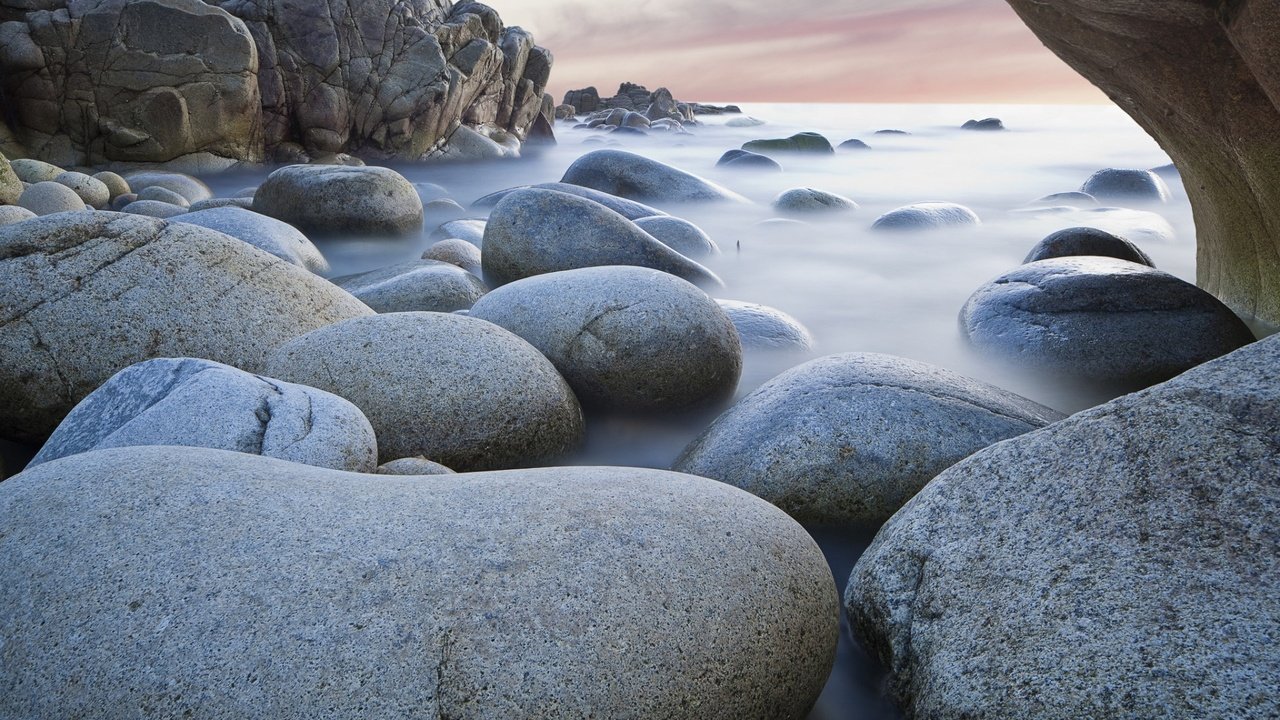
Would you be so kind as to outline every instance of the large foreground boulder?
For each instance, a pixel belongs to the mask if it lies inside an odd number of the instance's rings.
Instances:
[[[423,204],[414,186],[400,174],[388,168],[293,165],[272,172],[257,190],[253,200],[253,210],[288,223],[307,233],[323,235],[354,235],[358,236],[405,235],[420,232],[423,224]]]
[[[563,717],[784,720],[804,718],[828,677],[837,637],[837,597],[824,556],[803,529],[775,509],[738,490],[700,478],[639,469],[577,468],[423,477],[351,474],[218,450],[151,447],[108,450],[50,462],[0,485],[0,635],[5,641],[0,669],[0,715],[7,717],[257,717],[294,718],[445,717],[474,720]]]
[[[565,173],[562,182],[590,188],[613,195],[643,202],[674,204],[697,202],[750,202],[740,195],[700,177],[636,154],[618,150],[595,150],[577,159]]]
[[[372,314],[368,307],[321,278],[226,235],[197,226],[117,213],[81,212],[31,220],[0,228],[0,436],[27,441],[42,441],[78,402],[117,372],[139,361],[160,357],[200,357],[254,372],[261,370],[267,353],[295,336],[341,320]]]
[[[1273,530],[1280,494],[1280,339],[1257,343],[1162,385],[1083,412],[1047,428],[989,448],[941,474],[885,525],[852,573],[845,600],[856,635],[892,672],[889,688],[912,718],[1259,718],[1280,716],[1280,648],[1274,640],[1280,621],[1280,536]]]

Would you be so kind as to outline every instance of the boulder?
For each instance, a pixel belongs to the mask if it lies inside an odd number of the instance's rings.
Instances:
[[[973,119],[968,120],[963,124],[961,129],[973,131],[1003,131],[1007,129],[999,118],[990,117],[981,120]]]
[[[1086,193],[1077,191],[1067,191],[1047,195],[1029,203],[1029,207],[1054,207],[1065,206],[1091,208],[1097,207],[1099,203],[1095,197]]]
[[[726,127],[737,128],[757,127],[767,124],[766,121],[750,116],[733,118],[724,123]]]
[[[30,442],[42,441],[78,402],[120,370],[139,361],[159,357],[201,357],[258,373],[268,351],[297,335],[340,320],[372,314],[368,308],[328,282],[221,233],[195,226],[115,213],[85,212],[35,219],[0,229],[0,436]]]
[[[854,633],[891,673],[888,688],[911,717],[938,718],[1271,717],[1280,714],[1280,654],[1271,631],[1280,619],[1280,597],[1275,592],[1280,539],[1271,529],[1280,494],[1280,458],[1274,438],[1280,435],[1280,343],[1271,338],[1158,386],[1087,410],[1040,431],[995,445],[943,472],[883,527],[852,572],[845,599]]]
[[[453,470],[419,456],[411,458],[403,458],[389,462],[378,467],[375,474],[382,475],[407,476],[419,476],[448,475],[455,474]]]
[[[733,169],[746,169],[780,172],[784,169],[778,162],[765,155],[738,149],[734,149],[725,152],[717,162],[717,167],[725,167]]]
[[[782,508],[800,522],[816,525],[876,526],[885,521],[941,471],[982,448],[1041,427],[1063,417],[1056,412],[1001,389],[931,365],[897,357],[866,353],[827,356],[798,366],[769,381],[724,414],[686,448],[673,467],[678,471],[713,478],[744,489]]]
[[[175,193],[186,199],[188,204],[194,203],[213,198],[213,193],[207,184],[195,177],[182,173],[167,171],[140,171],[127,173],[124,177],[132,193],[140,193],[147,188],[156,187],[165,189]]]
[[[65,457],[108,448],[159,445],[212,448],[265,456],[310,465],[354,472],[371,472],[377,468],[377,447],[373,429],[362,413],[348,401],[323,391],[257,376],[221,363],[188,358],[147,360],[122,370],[80,402],[59,425],[28,467]]]
[[[1249,328],[1215,297],[1174,276],[1150,267],[1112,258],[1079,256],[1043,260],[1023,265],[979,288],[962,308],[960,319],[963,336],[976,351],[1018,366],[1069,378],[1133,389],[1157,383],[1255,340]]]
[[[602,205],[576,196],[549,190],[523,189],[511,193],[494,208],[485,230],[482,263],[486,280],[495,287],[520,279],[550,272],[605,265],[634,265],[664,271],[699,284],[715,286],[722,284],[714,273],[665,245],[630,221]]]
[[[689,221],[679,218],[664,215],[639,219],[635,221],[636,226],[680,254],[692,259],[699,259],[721,254],[719,247],[701,228]]]
[[[209,228],[238,239],[293,264],[318,273],[328,272],[330,266],[321,253],[310,240],[293,226],[270,217],[236,206],[226,206],[194,211],[175,217],[175,221]]]
[[[608,266],[556,272],[516,281],[486,295],[471,309],[470,316],[496,324],[527,340],[555,365],[584,405],[609,410],[671,412],[711,404],[733,396],[742,368],[741,348],[735,327],[714,300],[690,283],[660,271],[627,266]]]
[[[160,219],[171,219],[188,213],[187,208],[158,200],[135,200],[123,206],[120,212],[127,214],[136,215]]]
[[[742,149],[746,151],[764,154],[776,153],[791,154],[834,154],[834,150],[828,140],[820,134],[813,132],[802,132],[787,138],[753,140],[743,144]]]
[[[780,193],[771,204],[778,213],[798,215],[818,215],[843,214],[855,211],[860,207],[855,201],[843,196],[812,188],[793,188]]]
[[[0,153],[0,206],[12,206],[17,204],[25,188],[22,181],[15,173],[9,161],[4,155]]]
[[[559,191],[594,201],[633,221],[642,218],[667,215],[662,210],[637,202],[586,187],[560,182],[554,182],[512,188],[489,194],[472,203],[472,208],[491,208],[512,192],[528,188]]]
[[[743,349],[806,351],[812,349],[813,339],[808,329],[793,317],[775,308],[753,303],[717,298],[717,302],[737,329]]]
[[[389,313],[417,311],[446,312],[468,309],[486,292],[485,286],[475,275],[453,264],[428,259],[401,263],[362,273],[334,278],[332,282],[347,291],[376,312]]]
[[[75,191],[63,184],[52,181],[41,181],[26,188],[21,195],[18,202],[19,207],[26,209],[39,216],[51,215],[55,213],[85,211],[86,206],[83,200]]]
[[[442,223],[465,218],[469,215],[468,211],[455,201],[449,198],[440,198],[423,203],[424,223],[430,226],[437,226]]]
[[[823,554],[801,527],[770,506],[738,490],[704,479],[651,470],[619,468],[563,468],[425,478],[359,475],[208,449],[133,448],[102,451],[43,465],[0,486],[0,627],[7,642],[0,672],[0,708],[17,717],[192,715],[355,718],[413,715],[461,718],[576,716],[728,720],[802,720],[828,679],[837,637],[838,598]]]
[[[347,234],[374,236],[415,234],[421,230],[423,221],[423,205],[414,187],[400,174],[387,168],[374,167],[321,166],[293,165],[273,171],[258,189],[254,197],[253,210],[293,225],[305,233],[326,235]]]
[[[1081,186],[1081,191],[1103,201],[1121,204],[1130,203],[1167,203],[1170,196],[1168,187],[1160,176],[1149,170],[1117,169],[1102,169],[1094,174]]]
[[[430,246],[422,255],[422,259],[444,262],[460,267],[478,278],[483,274],[481,266],[482,260],[481,253],[478,247],[462,239],[453,238],[439,241]]]
[[[110,192],[106,185],[100,181],[86,174],[77,172],[64,172],[53,180],[71,189],[79,196],[84,204],[96,209],[103,209],[107,207],[111,199]]]
[[[606,149],[593,151],[577,159],[565,173],[562,182],[590,188],[614,195],[638,201],[677,204],[695,202],[750,202],[740,195],[694,175],[665,164],[631,153],[619,150]]]
[[[138,201],[152,201],[161,202],[177,206],[186,209],[190,208],[191,202],[182,195],[166,188],[152,185],[144,188],[136,193]]]
[[[850,139],[841,143],[837,148],[837,150],[846,151],[858,151],[871,149],[869,145],[860,139]]]
[[[25,158],[11,160],[10,165],[12,170],[19,180],[25,183],[32,184],[49,181],[53,181],[65,171],[61,167],[35,159]]]
[[[107,187],[111,200],[128,193],[132,192],[131,186],[124,177],[114,172],[106,171],[102,171],[93,174],[92,177],[102,183]]]
[[[471,244],[478,250],[482,247],[487,224],[487,220],[483,219],[468,218],[443,223],[429,235],[429,240],[438,241],[452,239],[459,239]]]
[[[29,219],[37,217],[35,213],[25,208],[14,205],[2,205],[0,208],[0,226],[14,224]]]
[[[926,202],[905,206],[886,213],[873,222],[872,230],[895,231],[920,231],[981,225],[981,220],[974,212],[965,206],[948,202]]]
[[[1023,262],[1028,263],[1052,258],[1078,256],[1099,256],[1115,258],[1153,267],[1155,263],[1143,251],[1130,241],[1100,229],[1088,227],[1074,227],[1057,231],[1046,237],[1031,250]]]
[[[576,448],[583,435],[583,419],[577,399],[552,364],[525,340],[492,324],[474,318],[438,313],[413,312],[384,314],[340,323],[300,336],[276,350],[267,361],[267,375],[323,389],[350,400],[366,414],[375,429],[382,462],[421,454],[460,471],[529,466],[558,457]]]

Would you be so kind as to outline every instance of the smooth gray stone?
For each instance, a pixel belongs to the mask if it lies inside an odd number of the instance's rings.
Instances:
[[[444,198],[424,203],[424,214],[425,222],[438,224],[467,217],[468,211],[452,199]]]
[[[1160,176],[1149,170],[1109,168],[1095,172],[1081,187],[1081,191],[1106,202],[1163,204],[1168,202],[1170,195],[1169,188]]]
[[[28,210],[39,216],[44,216],[67,212],[77,212],[86,210],[86,205],[82,198],[73,190],[65,185],[54,181],[41,181],[26,188],[22,193],[19,199],[18,206]]]
[[[236,238],[286,261],[317,273],[323,273],[329,271],[329,264],[315,245],[302,233],[291,225],[235,205],[195,211],[176,217],[174,221],[206,227]]]
[[[750,203],[746,198],[707,180],[665,164],[631,153],[618,150],[604,149],[590,152],[577,159],[565,173],[562,182],[590,188],[613,195],[643,202],[678,203],[703,202],[729,202]]]
[[[1066,257],[1027,263],[979,288],[961,309],[961,330],[966,340],[980,353],[1022,367],[1080,380],[1137,388],[1160,382],[1255,340],[1246,325],[1217,299],[1190,283],[1145,265],[1105,257]]]
[[[377,466],[377,447],[373,429],[358,408],[342,398],[320,390],[253,375],[224,364],[191,358],[148,360],[122,370],[79,403],[61,423],[28,467],[68,456],[107,448],[158,445],[214,448],[265,456],[309,465],[356,472],[373,472]]]
[[[194,212],[227,207],[234,207],[252,211],[252,198],[236,197],[228,197],[226,198],[215,198],[199,201],[190,205],[189,211]]]
[[[558,457],[576,448],[584,434],[580,404],[553,365],[525,340],[495,325],[470,317],[438,313],[409,312],[385,314],[343,322],[303,335],[277,349],[267,361],[267,375],[333,392],[360,407],[375,428],[382,462],[421,455],[460,471],[529,466]]]
[[[389,462],[377,468],[376,474],[381,475],[406,476],[427,476],[456,474],[451,469],[422,457],[403,458]]]
[[[202,181],[187,174],[168,171],[140,171],[127,173],[124,176],[132,192],[139,193],[149,187],[160,187],[176,193],[184,197],[189,203],[193,203],[212,198],[213,194],[210,188]]]
[[[0,207],[7,206],[14,206],[19,200],[26,186],[13,170],[10,161],[0,152]]]
[[[111,192],[103,182],[83,173],[75,172],[65,172],[54,178],[54,182],[64,185],[74,191],[84,204],[97,209],[103,209],[107,207],[111,199]]]
[[[4,205],[0,207],[0,226],[13,224],[37,217],[35,213],[25,208],[13,205]]]
[[[132,192],[131,188],[127,180],[122,176],[114,172],[106,171],[93,173],[92,177],[102,183],[107,187],[111,201],[122,195]]]
[[[1057,207],[1061,206],[1082,207],[1098,207],[1098,199],[1087,193],[1076,191],[1066,191],[1043,196],[1027,205],[1031,207]]]
[[[654,217],[642,218],[634,221],[638,227],[682,255],[695,260],[720,254],[720,248],[701,228],[689,221],[679,218],[664,215]]]
[[[349,292],[376,312],[389,313],[417,311],[446,312],[470,308],[486,291],[484,284],[473,274],[453,264],[434,260],[416,260],[385,267],[362,273],[332,279],[333,283]]]
[[[254,197],[254,210],[293,225],[305,233],[321,235],[339,235],[343,234],[400,236],[419,233],[423,224],[423,205],[413,185],[397,172],[384,167],[367,167],[292,165],[273,171],[261,185]]]
[[[771,204],[778,213],[801,215],[834,214],[850,213],[859,209],[858,204],[851,199],[840,195],[812,188],[793,188],[780,193]]]
[[[841,143],[836,149],[842,151],[858,151],[871,149],[869,145],[863,141],[855,138],[847,140]]]
[[[669,412],[711,404],[732,397],[742,370],[741,348],[734,325],[714,301],[690,283],[660,271],[627,265],[578,269],[535,276],[508,284],[481,298],[470,311],[471,317],[492,322],[522,337],[553,362],[584,405],[611,410]]]
[[[422,259],[449,263],[465,270],[478,278],[482,277],[482,255],[478,247],[464,240],[453,238],[434,243],[422,254]]]
[[[1082,256],[1096,256],[1111,257],[1153,267],[1155,266],[1151,258],[1133,243],[1121,237],[1096,228],[1086,227],[1074,227],[1058,231],[1046,237],[1031,250],[1023,261],[1025,263],[1061,257]]]
[[[743,347],[752,349],[806,351],[812,349],[813,339],[808,329],[793,317],[775,308],[753,303],[732,300],[716,299],[737,330]]]
[[[428,237],[429,240],[436,241],[451,239],[461,239],[473,245],[478,249],[482,249],[487,221],[485,219],[469,218],[446,222],[437,227]]]
[[[725,152],[717,162],[717,167],[725,167],[733,169],[746,169],[780,172],[784,169],[777,161],[765,155],[740,149],[732,149]]]
[[[159,219],[168,219],[189,213],[188,208],[157,200],[143,200],[139,199],[131,202],[124,206],[120,212],[128,214],[149,217]]]
[[[913,204],[896,209],[879,217],[872,226],[872,230],[905,231],[914,231],[964,227],[980,225],[982,221],[971,209],[958,204],[947,202],[927,202]]]
[[[57,177],[65,172],[62,168],[40,160],[24,158],[10,159],[11,169],[20,181],[34,185],[41,182],[54,181]]]
[[[938,473],[977,450],[1059,420],[1061,414],[1001,389],[928,364],[897,357],[867,353],[851,353],[820,358],[782,373],[731,408],[685,449],[673,469],[718,480],[742,488],[778,506],[802,523],[820,525],[875,526],[885,521]]]
[[[166,203],[187,209],[190,208],[191,202],[182,195],[164,187],[152,185],[144,188],[137,192],[137,201],[156,201]]]
[[[495,287],[524,278],[557,271],[605,265],[634,265],[665,271],[700,285],[718,286],[723,283],[708,269],[670,248],[622,216],[595,202],[561,192],[529,188],[511,193],[495,207],[486,226],[482,252],[482,262],[486,282]]]
[[[6,640],[0,672],[0,712],[13,717],[87,717],[330,718],[669,718],[673,720],[802,720],[828,679],[838,634],[838,598],[828,564],[806,532],[774,507],[718,482],[654,470],[586,467],[424,477],[357,475],[224,451],[151,447],[107,450],[46,464],[0,485],[0,634]]]
[[[589,188],[561,182],[553,182],[512,188],[489,194],[477,200],[472,204],[472,208],[491,208],[508,195],[517,190],[529,188],[560,191],[597,202],[632,221],[642,218],[668,215],[663,211],[638,202]]]
[[[1280,650],[1273,633],[1280,618],[1280,536],[1274,529],[1280,501],[1280,339],[1272,337],[1168,382],[1075,415],[1044,430],[993,446],[943,472],[885,526],[853,570],[845,598],[855,636],[892,673],[887,689],[918,718],[1259,718],[1280,716]]]
[[[58,215],[0,228],[0,415],[0,436],[31,442],[42,442],[74,405],[124,367],[155,357],[200,357],[260,373],[267,351],[298,335],[343,319],[373,314],[371,310],[329,282],[216,231],[192,225],[110,212],[83,212]]]
[[[990,117],[981,120],[973,119],[968,120],[963,124],[961,129],[972,131],[1004,131],[1007,129],[999,118]]]
[[[110,207],[110,211],[120,212],[131,203],[137,200],[137,195],[134,193],[127,193],[114,197],[111,202]]]

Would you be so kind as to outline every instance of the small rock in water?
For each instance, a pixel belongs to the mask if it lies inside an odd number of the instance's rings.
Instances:
[[[794,153],[833,154],[834,150],[828,140],[819,133],[811,132],[802,132],[787,138],[754,140],[743,144],[742,149],[746,151],[764,154],[775,153]]]
[[[428,259],[411,261],[357,274],[335,278],[331,281],[351,294],[377,312],[386,313],[421,311],[446,313],[469,308],[486,292],[485,286],[475,275],[453,264]]]
[[[39,216],[53,215],[57,213],[83,211],[87,209],[84,201],[75,191],[63,184],[52,181],[42,181],[31,185],[24,190],[19,199],[18,205]]]
[[[459,238],[451,238],[434,243],[423,254],[421,259],[441,261],[457,266],[478,277],[482,277],[482,259],[480,249],[475,245]]]
[[[98,209],[103,209],[107,207],[111,199],[111,192],[104,183],[88,175],[77,172],[66,172],[59,175],[54,181],[71,189],[81,198],[83,204]]]
[[[317,273],[327,272],[330,266],[319,250],[307,237],[291,225],[255,212],[234,206],[228,206],[190,212],[175,217],[175,221],[209,228],[238,239],[293,264]]]
[[[389,462],[378,467],[375,473],[381,475],[406,476],[427,476],[456,474],[453,470],[420,456],[409,458],[403,458]]]
[[[522,467],[550,461],[576,448],[583,437],[583,419],[578,400],[551,363],[523,339],[493,324],[466,316],[429,312],[399,312],[366,317],[331,325],[298,337],[278,348],[267,361],[267,375],[323,389],[350,400],[365,413],[376,431],[382,462],[421,455],[460,471]]]
[[[1028,207],[1051,207],[1064,206],[1095,207],[1099,204],[1095,197],[1087,193],[1076,191],[1067,191],[1044,196],[1028,204]]]
[[[733,149],[725,152],[717,162],[717,167],[726,167],[736,169],[748,169],[778,172],[783,170],[782,166],[776,161],[766,155],[739,149]]]
[[[1075,256],[1096,256],[1111,257],[1153,267],[1154,263],[1143,251],[1130,241],[1100,229],[1088,227],[1074,227],[1058,231],[1046,237],[1031,250],[1023,262],[1028,263],[1053,258]]]
[[[484,219],[469,218],[450,221],[442,224],[429,234],[428,239],[434,241],[453,239],[460,239],[473,245],[478,249],[482,248],[487,221]]]
[[[1120,169],[1110,168],[1095,172],[1081,187],[1081,191],[1104,201],[1120,203],[1153,203],[1162,204],[1168,202],[1170,195],[1168,187],[1160,176],[1149,170]]]
[[[716,299],[719,305],[733,323],[738,332],[742,346],[749,349],[768,350],[806,351],[812,349],[813,339],[809,330],[795,318],[775,308],[753,303],[721,299]]]
[[[963,124],[962,129],[974,131],[1003,131],[1007,129],[999,118],[992,117],[979,120],[971,119]]]
[[[137,201],[154,201],[161,202],[177,206],[185,209],[189,209],[191,204],[184,196],[166,188],[154,185],[141,189],[137,194]]]
[[[1014,394],[931,365],[888,355],[854,353],[824,357],[798,366],[773,379],[726,412],[683,452],[674,469],[735,485],[777,505],[802,523],[876,526],[894,514],[937,473],[981,448],[1041,427],[1062,418],[1060,414]]]
[[[413,186],[415,190],[424,206],[433,201],[443,199],[448,199],[450,195],[449,191],[444,187],[436,183],[424,182],[414,182]]]
[[[688,258],[699,259],[720,254],[719,246],[701,228],[689,221],[671,216],[664,215],[639,219],[634,222],[638,227],[672,249]]]
[[[747,127],[758,127],[766,124],[766,121],[750,116],[731,118],[725,124],[726,127],[742,128]]]
[[[122,208],[121,212],[128,214],[150,217],[160,219],[168,219],[188,213],[187,208],[157,200],[143,200],[139,199],[129,203]]]
[[[843,142],[838,146],[837,150],[852,151],[867,150],[871,149],[869,145],[860,139],[850,139]]]
[[[183,196],[189,203],[193,203],[213,198],[213,192],[204,182],[187,174],[168,171],[140,171],[125,174],[125,178],[132,191],[138,193],[149,187],[162,187]]]
[[[773,202],[773,209],[784,214],[809,215],[845,213],[856,211],[859,207],[856,202],[846,197],[812,188],[795,188],[782,192]]]
[[[873,134],[878,135],[910,135],[911,133],[906,131],[895,129],[880,129]]]
[[[254,210],[289,223],[306,233],[330,235],[345,234],[368,235],[406,235],[420,232],[423,222],[423,205],[414,187],[400,174],[387,168],[295,165],[277,169],[260,186],[254,198]]]
[[[62,422],[28,467],[71,455],[114,447],[165,445],[213,448],[265,456],[310,465],[357,472],[371,472],[376,468],[377,450],[373,428],[358,408],[342,398],[320,390],[253,375],[227,365],[199,359],[181,358],[144,361],[122,370],[79,403]]]
[[[1132,390],[1160,382],[1254,341],[1254,336],[1240,319],[1212,295],[1172,275],[1144,265],[1105,257],[1064,257],[1028,263],[977,289],[961,311],[961,329],[966,339],[977,351],[1019,367],[1085,381]]]
[[[605,265],[634,265],[664,271],[698,284],[720,286],[720,279],[708,269],[668,247],[630,221],[600,204],[576,196],[549,190],[523,189],[507,195],[494,209],[486,226],[482,250],[482,264],[486,280],[495,287],[527,277],[564,270]]]
[[[560,191],[596,202],[632,221],[642,218],[666,215],[664,211],[638,202],[582,186],[559,182],[510,188],[484,196],[472,203],[472,208],[492,208],[505,197],[514,191],[528,188]]]
[[[618,150],[597,150],[586,154],[573,163],[562,178],[562,182],[590,188],[621,197],[644,202],[686,203],[693,202],[749,202],[746,198],[704,179],[673,167],[639,155]]]
[[[441,198],[424,203],[424,217],[428,223],[438,224],[467,217],[468,211],[455,201],[448,198]]]
[[[486,295],[471,310],[471,316],[497,324],[527,340],[552,361],[585,405],[610,410],[669,412],[707,405],[733,396],[742,368],[741,348],[735,327],[716,302],[690,283],[660,271],[636,267],[612,266],[587,268],[546,274],[513,282]]]
[[[926,202],[905,206],[889,212],[878,218],[872,226],[872,230],[906,231],[927,230],[947,228],[956,228],[980,225],[982,221],[973,211],[962,205],[946,202]]]

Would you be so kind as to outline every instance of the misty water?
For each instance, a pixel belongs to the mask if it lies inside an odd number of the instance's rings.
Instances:
[[[855,351],[887,353],[930,363],[995,384],[1070,414],[1110,398],[1104,390],[1074,387],[1043,377],[1024,377],[968,353],[960,339],[956,314],[978,286],[1016,267],[1039,240],[1057,229],[1083,225],[1104,228],[1133,240],[1165,271],[1194,282],[1195,241],[1190,206],[1177,179],[1166,177],[1173,194],[1171,202],[1154,209],[1027,209],[1028,203],[1044,195],[1078,189],[1089,175],[1101,168],[1153,168],[1170,162],[1158,145],[1118,109],[1110,106],[801,105],[747,105],[743,113],[767,121],[758,127],[726,127],[733,115],[707,118],[688,135],[621,136],[557,125],[558,145],[524,160],[473,164],[395,166],[412,181],[441,184],[464,208],[488,193],[518,185],[557,181],[576,158],[594,148],[613,147],[639,153],[706,177],[757,202],[752,206],[660,206],[664,210],[695,222],[712,236],[724,254],[704,262],[726,281],[713,296],[772,305],[799,319],[814,334],[815,350],[804,355],[748,351],[738,399],[783,370],[822,355]],[[590,419],[586,446],[570,463],[666,468],[723,407],[683,418],[594,417]],[[812,717],[817,718],[893,717],[879,693],[879,677],[844,632],[836,670]],[[780,157],[785,173],[717,169],[719,155],[751,139],[788,136],[799,131],[819,131],[835,144],[854,137],[865,141],[872,149],[825,156]],[[399,240],[336,239],[319,243],[337,276],[415,259],[432,243],[426,236],[438,225],[429,218],[421,237]],[[870,226],[883,211],[920,201],[951,201],[971,207],[983,220],[981,227],[913,235],[873,233]],[[762,226],[757,223],[776,216],[769,203],[782,190],[805,186],[842,194],[862,205],[858,212],[804,225]],[[839,590],[872,533],[811,529],[828,555]],[[220,196],[259,182],[261,177],[230,175],[209,179]],[[1009,130],[1003,132],[961,131],[964,120],[1000,116]],[[881,129],[904,130],[908,135],[874,134]]]

